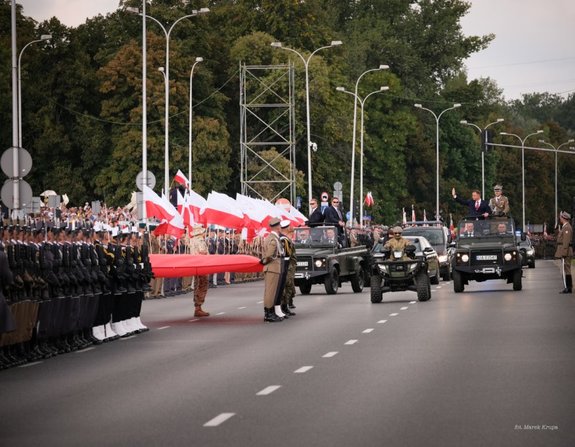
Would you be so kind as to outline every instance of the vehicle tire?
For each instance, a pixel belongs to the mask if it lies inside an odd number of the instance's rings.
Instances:
[[[361,293],[363,290],[365,281],[365,277],[363,269],[360,265],[358,269],[356,272],[353,277],[352,276],[351,283],[352,289],[354,293]]]
[[[460,293],[464,291],[464,284],[462,276],[460,272],[454,270],[453,272],[452,270],[453,288],[455,293]]]
[[[528,266],[530,268],[535,268],[535,261],[533,261],[529,263]]]
[[[371,302],[374,303],[381,303],[382,299],[381,282],[381,277],[378,275],[372,275],[370,279]]]
[[[306,281],[300,285],[299,288],[300,292],[302,295],[306,295],[310,294],[312,285],[310,281]]]
[[[442,275],[442,280],[445,281],[449,281],[451,278],[451,269],[448,268],[447,272],[444,272]]]
[[[522,290],[522,271],[523,270],[519,269],[514,272],[513,277],[513,290],[518,291]]]
[[[438,285],[440,282],[439,271],[437,271],[435,276],[434,276],[431,278],[430,279],[431,284],[436,285]]]
[[[430,279],[426,272],[422,272],[418,273],[415,279],[416,283],[417,293],[418,300],[422,302],[427,301],[431,298],[431,294]]]
[[[330,274],[326,277],[324,282],[325,288],[327,294],[336,294],[338,290],[339,286],[339,275],[338,271],[336,267],[332,267]]]

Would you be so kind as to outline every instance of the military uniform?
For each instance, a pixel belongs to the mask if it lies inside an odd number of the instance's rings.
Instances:
[[[572,293],[572,284],[571,265],[573,257],[572,238],[573,238],[572,227],[569,221],[571,217],[568,213],[562,211],[560,214],[562,224],[560,227],[557,239],[557,246],[555,254],[555,258],[560,258],[562,262],[562,270],[564,281],[564,285],[565,287],[561,293]]]
[[[405,252],[406,247],[412,244],[410,241],[400,236],[403,231],[402,227],[395,227],[391,230],[395,235],[399,235],[399,237],[393,237],[386,241],[384,245],[383,249],[387,250],[388,249],[392,251],[400,251],[403,253],[402,260],[409,259]]]
[[[499,195],[495,194],[495,196],[490,199],[489,206],[491,209],[493,216],[507,216],[510,210],[509,201],[507,197],[501,194]],[[499,185],[494,186],[494,190],[496,193],[502,191],[502,187]]]
[[[295,316],[295,313],[289,310],[296,307],[293,304],[293,298],[295,295],[295,275],[297,264],[297,260],[295,252],[295,245],[292,240],[288,235],[282,235],[280,238],[285,255],[284,258],[284,267],[286,271],[285,283],[282,291],[281,305],[281,309],[283,313],[289,316]]]
[[[195,309],[194,316],[199,317],[208,317],[210,314],[202,309],[209,286],[209,275],[199,275],[195,277],[194,296],[194,301]],[[208,255],[208,246],[205,239],[205,230],[201,227],[195,227],[193,231],[191,240],[190,241],[190,253],[193,255]]]
[[[269,322],[278,322],[283,320],[277,315],[274,310],[274,304],[279,284],[280,276],[282,269],[282,252],[279,236],[276,232],[281,220],[275,218],[271,218],[269,225],[272,232],[265,238],[263,249],[263,257],[260,262],[264,265],[264,321]]]

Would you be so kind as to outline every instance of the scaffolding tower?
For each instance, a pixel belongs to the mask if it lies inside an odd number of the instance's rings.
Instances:
[[[240,62],[240,110],[241,186],[242,194],[258,198],[266,199],[273,202],[279,198],[287,198],[295,205],[296,196],[295,141],[294,64],[284,65],[246,65]]]

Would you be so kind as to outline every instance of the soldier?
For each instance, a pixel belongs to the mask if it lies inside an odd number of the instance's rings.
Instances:
[[[280,230],[279,237],[282,254],[281,263],[281,272],[274,302],[275,313],[280,317],[285,319],[289,318],[289,309],[288,313],[284,313],[282,303],[283,295],[285,290],[289,261],[289,253],[285,250],[289,250],[289,242],[286,233],[290,225],[290,220],[282,220],[280,223]]]
[[[392,251],[400,251],[404,252],[407,246],[411,245],[411,242],[407,239],[403,238],[402,235],[403,230],[400,226],[392,227],[393,237],[394,238],[390,238],[385,244],[383,248],[388,249]],[[405,252],[403,258],[406,258]]]
[[[270,233],[264,241],[263,254],[263,258],[259,261],[264,267],[264,281],[265,285],[264,296],[264,322],[280,322],[284,320],[276,314],[274,310],[274,302],[278,289],[281,271],[282,253],[278,230],[280,224],[280,220],[276,218],[272,218],[269,222]]]
[[[560,222],[560,227],[557,239],[557,246],[555,254],[555,258],[560,258],[562,262],[562,269],[564,284],[564,288],[560,293],[568,294],[572,293],[572,287],[571,264],[573,256],[572,239],[572,227],[570,223],[571,215],[565,211],[561,211],[559,216]]]
[[[202,309],[209,286],[208,284],[209,280],[209,275],[199,275],[195,277],[194,296],[194,302],[195,308],[194,317],[207,317],[211,315]],[[205,238],[205,229],[200,226],[194,226],[192,233],[192,237],[190,241],[190,251],[192,255],[208,255],[208,247]]]
[[[491,208],[493,216],[507,216],[510,210],[509,201],[507,197],[502,194],[502,186],[498,184],[494,186],[494,192],[495,196],[490,199],[489,206]]]
[[[295,250],[295,245],[293,241],[294,230],[288,223],[288,227],[283,231],[282,237],[280,237],[287,260],[286,272],[287,271],[285,283],[282,293],[281,308],[282,312],[288,316],[295,316],[296,314],[290,310],[296,307],[293,303],[293,298],[295,295],[295,285],[294,281],[297,264],[297,260]]]

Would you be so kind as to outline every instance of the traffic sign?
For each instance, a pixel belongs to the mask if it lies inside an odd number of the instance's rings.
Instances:
[[[15,178],[22,177],[28,174],[32,167],[32,158],[30,154],[26,149],[22,148],[18,148],[18,156],[19,172],[15,174],[13,165],[14,157],[14,148],[10,148],[4,151],[0,159],[0,165],[4,174],[11,178]]]
[[[151,171],[147,171],[147,182],[146,186],[147,186],[152,189],[155,187],[156,183],[156,179],[154,175]],[[140,171],[137,175],[136,179],[136,183],[137,187],[140,191],[143,191],[143,171]]]
[[[19,190],[19,204],[18,209],[23,209],[31,204],[32,198],[32,189],[30,185],[25,181],[21,179],[17,181]],[[6,180],[1,190],[0,195],[1,199],[5,206],[10,209],[15,209],[14,198],[14,180]]]

